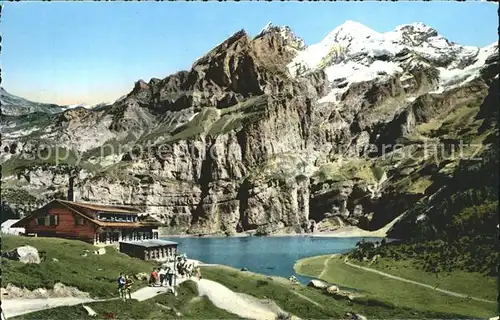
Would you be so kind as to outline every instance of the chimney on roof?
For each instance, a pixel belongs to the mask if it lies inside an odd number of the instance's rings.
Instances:
[[[69,201],[75,201],[74,196],[74,176],[70,175],[69,178],[69,183],[67,199]]]

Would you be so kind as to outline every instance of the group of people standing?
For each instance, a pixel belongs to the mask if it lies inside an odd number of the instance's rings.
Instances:
[[[184,258],[179,259],[179,261],[177,264],[177,271],[180,276],[184,276],[189,277],[196,276],[199,280],[201,279],[200,268],[197,266],[195,267],[194,263],[189,264],[188,262],[187,264],[187,260],[184,256]]]
[[[174,276],[175,276],[174,271],[171,267],[167,266],[162,266],[158,271],[155,267],[153,270],[150,277],[149,284],[151,286],[164,286],[168,283],[168,286],[172,287],[172,284]]]
[[[127,275],[122,274],[124,273],[120,273],[120,275],[117,281],[118,283],[118,288],[119,294],[121,299],[125,300],[127,298],[127,294],[129,299],[131,299],[131,290],[133,283],[132,278]]]
[[[174,287],[174,280],[177,275],[189,278],[195,275],[199,281],[201,278],[200,268],[193,263],[188,263],[186,255],[177,257],[177,263],[172,266],[172,262],[163,264],[159,269],[154,268],[150,275],[149,282],[149,286],[155,287],[156,286],[167,286],[171,288],[174,294],[176,294]],[[121,272],[118,281],[118,287],[120,298],[124,299],[128,298],[131,299],[131,289],[133,282],[129,276]]]
[[[188,264],[186,256],[181,256],[177,258],[177,264],[175,265],[170,264],[166,263],[162,267],[158,269],[154,268],[150,275],[149,284],[151,286],[163,286],[167,285],[171,287],[174,277],[178,276],[191,278],[189,277],[195,276],[199,279],[201,279],[201,275],[199,267],[195,267],[194,263]]]

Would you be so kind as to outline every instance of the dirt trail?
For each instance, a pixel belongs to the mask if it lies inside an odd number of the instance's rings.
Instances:
[[[326,259],[325,258],[324,265],[324,266],[321,272],[318,276],[318,278],[322,278],[326,272],[328,267],[328,262],[334,257],[338,256],[338,254],[332,254],[331,256]]]
[[[405,282],[410,283],[431,289],[448,295],[458,297],[465,298],[482,302],[491,303],[496,303],[495,301],[474,297],[468,295],[438,288],[434,286],[403,278],[396,276],[374,269],[366,267],[353,264],[347,261],[343,262],[352,267],[358,268],[366,271],[375,273],[392,279]]]
[[[98,300],[90,298],[68,297],[61,298],[28,299],[2,299],[2,308],[5,318],[9,318],[29,313],[64,306],[72,306],[87,303],[116,300],[120,298],[100,299]],[[135,299],[139,301],[143,301],[155,297],[155,296],[166,292],[170,290],[168,287],[146,287],[139,289],[131,294],[132,299]],[[177,285],[187,280],[187,278],[177,278]]]
[[[98,301],[91,298],[65,297],[67,298],[59,298],[37,299],[2,299],[2,310],[5,316],[5,318],[9,318],[29,313],[52,308],[63,306],[71,306],[86,303]]]
[[[237,315],[242,318],[260,320],[272,320],[276,319],[277,315],[271,307],[254,299],[248,298],[241,294],[232,291],[226,287],[216,282],[210,280],[202,279],[197,283],[200,296],[206,295],[216,307]]]
[[[306,296],[296,291],[292,290],[289,291],[296,295],[305,300],[321,308],[323,308],[323,306],[317,302]]]
[[[216,282],[203,279],[197,282],[200,296],[205,295],[218,307],[243,318],[259,320],[274,320],[277,315],[276,307],[245,296],[244,294],[233,292],[226,287]],[[30,299],[3,299],[2,304],[3,313],[5,318],[9,318],[38,311],[64,306],[71,306],[90,303],[94,302],[116,300],[120,298],[114,298],[97,300],[90,298],[66,297],[64,298]],[[158,295],[169,291],[169,287],[144,287],[132,293],[131,298],[140,301],[150,299]],[[177,284],[184,282],[188,278],[178,278]]]

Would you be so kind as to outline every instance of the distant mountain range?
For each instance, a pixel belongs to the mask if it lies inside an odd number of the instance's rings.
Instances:
[[[59,113],[65,110],[82,107],[88,109],[104,107],[113,103],[101,103],[94,105],[65,105],[63,106],[55,104],[35,102],[14,95],[6,91],[4,88],[0,87],[0,100],[1,114],[8,116],[15,116],[26,115],[32,113],[41,113],[54,114]]]

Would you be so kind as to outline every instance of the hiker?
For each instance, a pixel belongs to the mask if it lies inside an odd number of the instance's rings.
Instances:
[[[151,286],[155,286],[157,284],[158,280],[158,272],[157,274],[156,268],[154,268],[151,274],[149,283],[150,283]]]
[[[166,272],[167,274],[165,267],[161,267],[159,272],[158,272],[160,284],[160,286],[164,286],[164,284],[166,277]]]
[[[168,266],[167,273],[167,278],[168,284],[171,288],[172,287],[173,279],[175,271],[173,268],[169,267]]]
[[[193,272],[192,266],[191,264],[187,264],[186,262],[185,267],[185,274],[187,278],[190,278],[192,275],[192,270]]]
[[[184,263],[182,261],[182,260],[178,262],[177,267],[177,271],[180,276],[183,276],[184,272]]]
[[[125,291],[124,296],[126,297],[127,293],[130,300],[131,298],[131,289],[133,282],[131,278],[127,275],[125,277]]]
[[[192,265],[188,264],[186,264],[184,268],[184,272],[187,278],[190,278],[192,275]]]
[[[196,274],[196,276],[198,279],[199,282],[201,279],[201,271],[199,266],[196,266],[195,270]]]
[[[124,299],[125,298],[125,294],[124,290],[126,282],[126,280],[124,276],[123,272],[122,272],[117,280],[117,284],[120,298]]]

